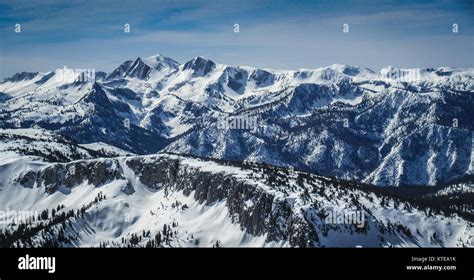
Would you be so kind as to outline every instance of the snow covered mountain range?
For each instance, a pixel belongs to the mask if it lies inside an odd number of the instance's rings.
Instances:
[[[126,61],[109,74],[97,72],[93,81],[63,80],[56,78],[58,71],[43,73],[19,73],[0,84],[0,127],[4,129],[40,127],[72,138],[81,143],[106,143],[132,153],[147,154],[163,151],[222,159],[254,161],[295,168],[324,175],[372,183],[378,185],[433,185],[446,182],[472,172],[472,133],[474,122],[473,69],[457,69],[445,68],[414,70],[386,68],[377,73],[365,68],[343,65],[336,65],[312,70],[280,71],[247,67],[231,67],[200,57],[181,64],[160,54],[149,58]],[[254,131],[219,127],[219,118],[238,119],[250,116],[257,118]],[[403,76],[410,71],[415,75]],[[124,126],[124,119],[131,124]]]
[[[473,246],[473,191],[474,69],[439,68],[427,69],[399,69],[388,67],[376,72],[366,68],[344,65],[289,71],[227,66],[199,56],[183,64],[161,55],[126,61],[109,73],[95,71],[93,79],[84,79],[87,69],[72,70],[66,80],[61,69],[45,73],[19,73],[0,82],[0,204],[9,209],[40,211],[39,217],[24,223],[8,218],[0,237],[3,246],[373,246]],[[327,223],[327,216],[347,209],[364,214],[364,226]],[[248,125],[250,120],[253,127],[239,126],[239,120]]]

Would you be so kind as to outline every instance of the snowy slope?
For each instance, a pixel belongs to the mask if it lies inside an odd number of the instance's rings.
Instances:
[[[434,208],[423,208],[413,203],[377,193],[354,184],[300,172],[253,164],[231,164],[163,154],[163,155],[79,161],[62,164],[34,164],[26,159],[20,159],[2,165],[0,169],[0,204],[12,212],[27,209],[37,216],[46,209],[50,209],[49,216],[27,223],[34,233],[19,240],[0,234],[0,241],[6,246],[109,246],[113,247],[128,246],[174,247],[249,246],[371,247],[388,246],[415,247],[445,246],[449,247],[472,246],[473,236],[472,222],[458,216],[442,214]],[[325,219],[329,214],[361,212],[364,216],[357,224]],[[2,228],[21,235],[18,225],[7,219]],[[59,209],[52,218],[51,208]]]
[[[38,128],[29,128],[27,129],[0,129],[0,157],[2,161],[9,160],[15,160],[23,156],[29,156],[37,161],[64,162],[81,159],[123,155],[125,153],[119,153],[116,148],[112,148],[108,145],[103,145],[102,150],[93,148],[86,145],[80,146],[74,140],[44,129]]]

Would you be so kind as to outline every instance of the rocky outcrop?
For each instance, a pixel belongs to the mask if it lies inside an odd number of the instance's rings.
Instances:
[[[304,247],[316,245],[317,234],[313,226],[300,216],[285,199],[278,198],[273,194],[269,193],[249,182],[243,181],[231,174],[206,172],[187,165],[177,158],[167,157],[132,157],[127,159],[121,164],[119,159],[109,159],[73,162],[65,164],[52,164],[37,172],[31,171],[19,177],[16,181],[25,187],[44,187],[47,193],[51,194],[62,188],[71,189],[85,182],[98,187],[118,179],[126,179],[124,168],[130,168],[144,186],[154,190],[163,189],[167,191],[181,191],[187,196],[192,194],[194,199],[200,203],[211,205],[218,202],[225,202],[232,222],[238,223],[243,230],[255,236],[267,235],[267,241],[276,241],[287,240],[290,245]],[[129,181],[123,191],[131,196],[135,191],[133,186]]]
[[[122,172],[118,166],[116,161],[111,159],[112,160],[81,161],[64,164],[52,164],[39,171],[30,171],[20,176],[17,181],[18,182],[25,187],[44,187],[46,192],[51,194],[57,191],[61,187],[69,188],[70,189],[84,182],[87,182],[97,187],[118,179],[124,179]]]

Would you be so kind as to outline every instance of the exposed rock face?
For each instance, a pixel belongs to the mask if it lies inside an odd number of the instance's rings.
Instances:
[[[17,181],[25,187],[44,187],[46,192],[51,194],[63,187],[71,189],[86,181],[98,187],[117,179],[125,179],[124,168],[130,168],[139,179],[141,183],[154,190],[164,189],[170,192],[181,191],[187,196],[192,194],[194,199],[200,203],[208,205],[218,202],[225,201],[232,221],[239,224],[242,229],[255,236],[267,235],[267,241],[276,241],[287,240],[291,246],[298,246],[302,247],[315,246],[317,241],[317,234],[314,228],[304,219],[300,217],[285,199],[278,198],[273,194],[268,193],[252,184],[238,179],[230,174],[205,172],[182,163],[179,159],[163,157],[153,158],[136,157],[124,160],[126,167],[121,165],[118,159],[110,159],[99,161],[81,161],[64,164],[53,164],[37,172],[29,172],[19,177]],[[131,196],[134,191],[133,185],[129,182],[123,191]],[[286,224],[285,228],[280,227],[282,223]]]
[[[240,181],[231,175],[219,173],[204,172],[182,164],[177,159],[169,159],[152,162],[137,158],[127,160],[126,164],[139,176],[142,183],[153,189],[166,188],[171,191],[178,190],[189,196],[193,193],[193,198],[199,202],[210,205],[219,201],[224,201],[234,222],[238,223],[249,233],[255,236],[267,234],[268,241],[288,240],[292,246],[298,246],[302,247],[313,246],[313,242],[317,240],[317,235],[314,229],[303,219],[292,219],[295,214],[287,201],[278,199],[273,195],[267,193],[251,184]],[[289,226],[283,231],[277,224],[283,220]],[[246,207],[244,201],[252,201],[253,207]]]
[[[193,74],[197,76],[201,76],[206,75],[213,70],[216,66],[216,65],[213,61],[200,57],[198,57],[186,63],[183,68],[184,69],[186,70],[191,69],[193,70]]]
[[[165,184],[172,185],[177,179],[176,174],[179,164],[179,160],[162,160],[154,162],[148,162],[142,158],[133,158],[126,161],[127,166],[131,168],[135,174],[139,177],[141,182],[151,189],[157,189],[161,188]]]
[[[70,189],[84,182],[88,182],[88,183],[98,187],[114,180],[120,179],[124,179],[120,170],[119,169],[115,160],[104,160],[100,161],[78,162],[63,164],[52,164],[37,172],[31,171],[28,172],[24,175],[19,177],[18,182],[25,187],[31,187],[36,186],[45,188],[46,192],[50,194],[56,192],[59,188],[63,186]]]

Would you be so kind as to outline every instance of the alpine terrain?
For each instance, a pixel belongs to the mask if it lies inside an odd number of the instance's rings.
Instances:
[[[0,83],[0,247],[223,247],[230,246],[327,247],[474,247],[474,68],[458,68],[400,69],[388,67],[376,72],[366,68],[339,64],[321,68],[286,71],[220,64],[203,57],[197,57],[183,64],[159,54],[151,57],[128,60],[109,73],[87,69],[60,69],[44,73],[20,72]]]

